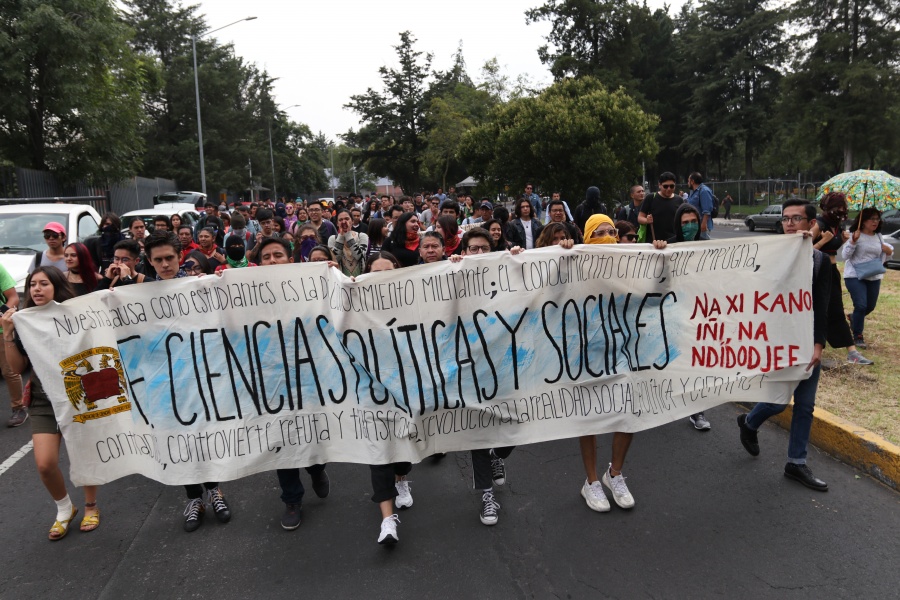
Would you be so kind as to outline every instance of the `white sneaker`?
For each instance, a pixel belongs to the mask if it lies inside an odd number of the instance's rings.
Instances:
[[[413,504],[413,500],[411,493],[410,482],[404,479],[395,483],[398,495],[395,499],[395,506],[399,509],[405,509],[411,507]]]
[[[603,490],[602,484],[598,480],[591,484],[586,480],[581,490],[581,494],[590,508],[595,511],[600,512],[606,512],[610,511],[610,505]]]
[[[380,534],[377,540],[379,544],[396,544],[399,540],[397,530],[397,526],[400,522],[398,515],[394,514],[386,518],[382,521]]]
[[[624,476],[621,472],[619,476],[611,476],[609,469],[602,475],[602,482],[611,492],[615,502],[621,509],[629,509],[634,507],[635,503],[634,499],[626,485]]]

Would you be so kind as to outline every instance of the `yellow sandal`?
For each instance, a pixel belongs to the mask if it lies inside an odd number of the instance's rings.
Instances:
[[[100,513],[99,509],[96,509],[96,512],[92,514],[86,514],[81,522],[80,527],[80,531],[85,532],[89,532],[94,530],[98,528],[100,524]]]
[[[77,507],[73,506],[72,509],[71,516],[67,519],[61,521],[57,520],[50,529],[48,539],[52,541],[57,541],[65,537],[68,532],[69,525],[76,515],[78,511]]]

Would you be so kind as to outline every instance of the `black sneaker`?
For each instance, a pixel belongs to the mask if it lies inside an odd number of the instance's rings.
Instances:
[[[327,473],[324,469],[316,476],[312,477],[312,484],[314,492],[318,498],[325,498],[329,495],[330,489],[330,480]]]
[[[227,503],[219,487],[216,487],[207,491],[207,499],[208,503],[213,509],[216,517],[220,522],[225,523],[229,522],[231,518],[231,514]]]
[[[737,421],[740,431],[740,441],[747,452],[753,456],[758,456],[760,452],[758,441],[758,432],[751,429],[746,425],[746,414],[742,414],[737,417]]]
[[[192,532],[198,529],[202,523],[202,518],[205,512],[205,507],[202,498],[198,498],[189,501],[183,513],[186,518],[183,527],[186,532]]]
[[[495,455],[493,448],[490,451],[492,475],[492,479],[495,485],[501,486],[505,484],[506,480],[505,464],[503,459]]]
[[[857,335],[859,336],[854,336],[854,344],[857,348],[862,349],[867,349],[867,345],[863,336],[861,335]]]
[[[827,483],[815,477],[809,467],[805,464],[786,463],[784,471],[784,475],[789,478],[799,482],[809,488],[818,491],[828,491]]]
[[[489,526],[496,525],[499,519],[499,513],[500,506],[495,499],[492,491],[484,491],[482,499],[482,505],[479,517],[482,524]]]
[[[281,525],[284,530],[292,531],[300,526],[302,519],[302,508],[301,504],[287,504],[281,520]]]

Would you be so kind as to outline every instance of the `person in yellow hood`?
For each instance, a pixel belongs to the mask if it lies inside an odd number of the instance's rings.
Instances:
[[[594,214],[586,221],[585,228],[584,243],[589,244],[614,244],[618,242],[618,232],[611,218],[604,214]]]

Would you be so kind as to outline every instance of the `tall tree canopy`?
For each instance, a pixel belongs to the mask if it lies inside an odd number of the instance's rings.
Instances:
[[[130,29],[122,24],[111,0],[4,0],[0,17],[0,120],[0,158],[17,165],[44,170],[52,169],[65,181],[84,179],[99,183],[133,175],[140,161],[143,143],[140,133],[142,117],[140,89],[144,70],[128,44]]]
[[[428,83],[432,56],[416,50],[414,46],[417,39],[408,31],[400,33],[400,44],[395,47],[399,64],[399,69],[382,66],[379,70],[383,85],[383,91],[377,91],[370,88],[363,94],[352,96],[346,107],[356,111],[361,117],[362,125],[359,130],[346,133],[343,137],[348,144],[358,149],[360,158],[365,161],[368,170],[391,178],[406,191],[418,190],[423,186],[422,162],[426,144],[425,139]]]
[[[462,140],[460,154],[477,178],[493,180],[499,188],[521,189],[529,180],[546,190],[561,191],[571,202],[583,199],[587,186],[597,186],[606,197],[616,196],[640,176],[642,161],[656,154],[658,148],[653,132],[659,119],[645,113],[634,100],[621,90],[611,92],[593,77],[559,81],[535,97],[520,98],[496,107],[484,123],[469,130]]]

